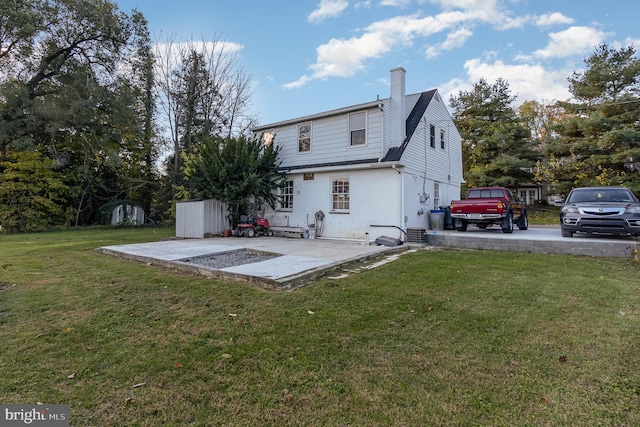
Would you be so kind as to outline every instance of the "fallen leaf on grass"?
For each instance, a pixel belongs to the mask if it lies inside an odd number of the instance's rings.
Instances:
[[[134,401],[135,400],[131,397],[129,397],[125,399],[124,402],[126,404],[133,403]]]
[[[183,365],[183,364],[179,362],[175,362],[173,366],[174,368],[178,369],[184,366]]]
[[[75,377],[76,373],[74,373],[70,374],[67,378],[69,379],[73,379]]]
[[[234,313],[229,313],[228,316],[231,317],[237,317],[238,315]]]
[[[559,360],[560,363],[566,363],[567,361],[567,357],[565,355],[561,355],[558,360]]]
[[[72,329],[69,327],[67,327],[66,330],[67,333],[70,333]]]
[[[134,390],[136,388],[137,388],[146,386],[147,384],[146,382],[143,382],[133,385]]]
[[[316,313],[310,310],[309,310],[306,312],[310,315],[312,315]]]
[[[224,359],[228,359],[232,357],[232,355],[230,354],[224,353],[226,354],[222,354],[221,357]]]

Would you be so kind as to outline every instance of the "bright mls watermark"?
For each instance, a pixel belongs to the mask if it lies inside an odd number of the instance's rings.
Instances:
[[[41,427],[70,427],[69,418],[70,414],[69,405],[0,405],[0,427],[22,426],[27,425]]]

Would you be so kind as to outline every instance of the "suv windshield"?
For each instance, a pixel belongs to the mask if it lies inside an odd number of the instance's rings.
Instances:
[[[598,202],[633,202],[634,200],[630,191],[625,189],[616,188],[608,189],[599,188],[597,189],[577,189],[571,192],[570,196],[566,202],[571,203]]]

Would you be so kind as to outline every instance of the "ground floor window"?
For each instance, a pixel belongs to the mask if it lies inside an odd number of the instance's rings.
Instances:
[[[285,185],[282,189],[280,201],[280,208],[284,210],[293,210],[293,188],[294,184],[293,180],[288,180],[290,181],[286,181]]]
[[[349,198],[349,177],[341,177],[332,179],[332,211],[348,211],[350,207]]]
[[[439,183],[434,183],[434,195],[433,199],[434,209],[439,209],[440,203],[440,192]]]

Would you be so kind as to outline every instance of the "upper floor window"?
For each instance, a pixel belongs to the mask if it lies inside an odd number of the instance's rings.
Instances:
[[[263,143],[264,146],[267,147],[271,146],[275,137],[275,133],[274,130],[271,130],[266,132],[262,135]]]
[[[281,209],[286,210],[293,210],[293,196],[294,180],[288,180],[285,184],[281,191],[280,204]]]
[[[366,142],[366,112],[351,114],[349,117],[350,145],[352,146],[357,145],[364,145]]]
[[[348,211],[350,206],[349,193],[349,177],[343,177],[341,178],[334,178],[332,181],[332,211]]]
[[[435,127],[434,125],[430,125],[430,144],[431,148],[435,148],[436,144],[435,141],[436,136],[435,135]]]
[[[445,132],[446,131],[442,130],[440,132],[440,145],[441,149],[445,149]]]
[[[309,152],[311,148],[311,123],[306,123],[298,126],[298,152]]]

